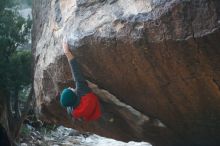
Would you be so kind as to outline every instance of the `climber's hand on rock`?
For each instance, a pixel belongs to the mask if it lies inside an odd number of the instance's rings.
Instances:
[[[71,53],[69,47],[68,43],[65,41],[63,41],[63,49],[65,54]]]
[[[69,46],[67,42],[63,41],[63,50],[66,56],[69,61],[73,59],[74,59],[74,55],[73,54],[70,50]]]

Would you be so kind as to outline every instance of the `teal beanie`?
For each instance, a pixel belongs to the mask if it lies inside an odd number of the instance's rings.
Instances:
[[[74,108],[75,107],[78,105],[80,100],[79,101],[79,97],[70,89],[66,88],[62,91],[60,99],[60,102],[63,107],[67,107],[70,106]]]

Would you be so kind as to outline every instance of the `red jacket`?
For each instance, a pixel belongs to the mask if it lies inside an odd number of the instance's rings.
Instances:
[[[100,104],[97,97],[93,92],[90,92],[86,94],[87,95],[82,96],[79,104],[72,112],[72,116],[75,118],[82,118],[86,121],[90,121],[99,119],[101,115]]]

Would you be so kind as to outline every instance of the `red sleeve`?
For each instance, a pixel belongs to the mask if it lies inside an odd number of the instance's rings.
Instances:
[[[81,100],[80,104],[77,108],[73,110],[73,113],[72,113],[75,118],[82,118],[86,121],[95,120],[99,118],[101,114],[100,110],[100,106],[98,100],[98,98],[92,93],[90,93],[85,96],[81,98]]]
[[[92,115],[91,113],[90,117],[88,117],[87,121],[88,119],[88,121],[92,120],[96,120],[100,118],[101,114],[100,105],[97,99],[96,101],[96,105],[94,109]]]

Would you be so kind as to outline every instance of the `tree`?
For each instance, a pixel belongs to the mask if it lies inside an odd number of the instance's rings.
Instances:
[[[1,0],[0,3],[0,11],[3,11],[5,8],[10,7],[13,5],[14,1],[10,0]]]
[[[31,51],[18,51],[17,49],[22,46],[22,44],[28,41],[26,36],[30,33],[31,21],[29,20],[27,21],[18,14],[13,8],[15,1],[11,0],[1,0],[0,3],[0,63],[0,107],[1,111],[0,112],[0,116],[7,116],[5,117],[0,117],[0,119],[4,119],[3,122],[5,123],[0,123],[0,125],[6,125],[7,132],[11,141],[17,138],[19,131],[21,125],[27,112],[27,110],[20,115],[19,102],[19,91],[25,86],[31,84]],[[33,89],[32,88],[29,97],[26,104],[26,109],[28,109],[32,98]]]
[[[8,69],[7,68],[9,65],[9,59],[12,54],[16,51],[17,47],[25,42],[25,38],[26,32],[25,34],[26,29],[24,32],[20,32],[20,31],[25,24],[25,20],[21,17],[16,15],[16,13],[10,10],[3,10],[5,11],[0,11],[0,59],[1,57],[0,64],[0,69],[1,67],[0,74],[0,87],[3,88],[7,87],[8,81],[7,75],[4,69]]]

